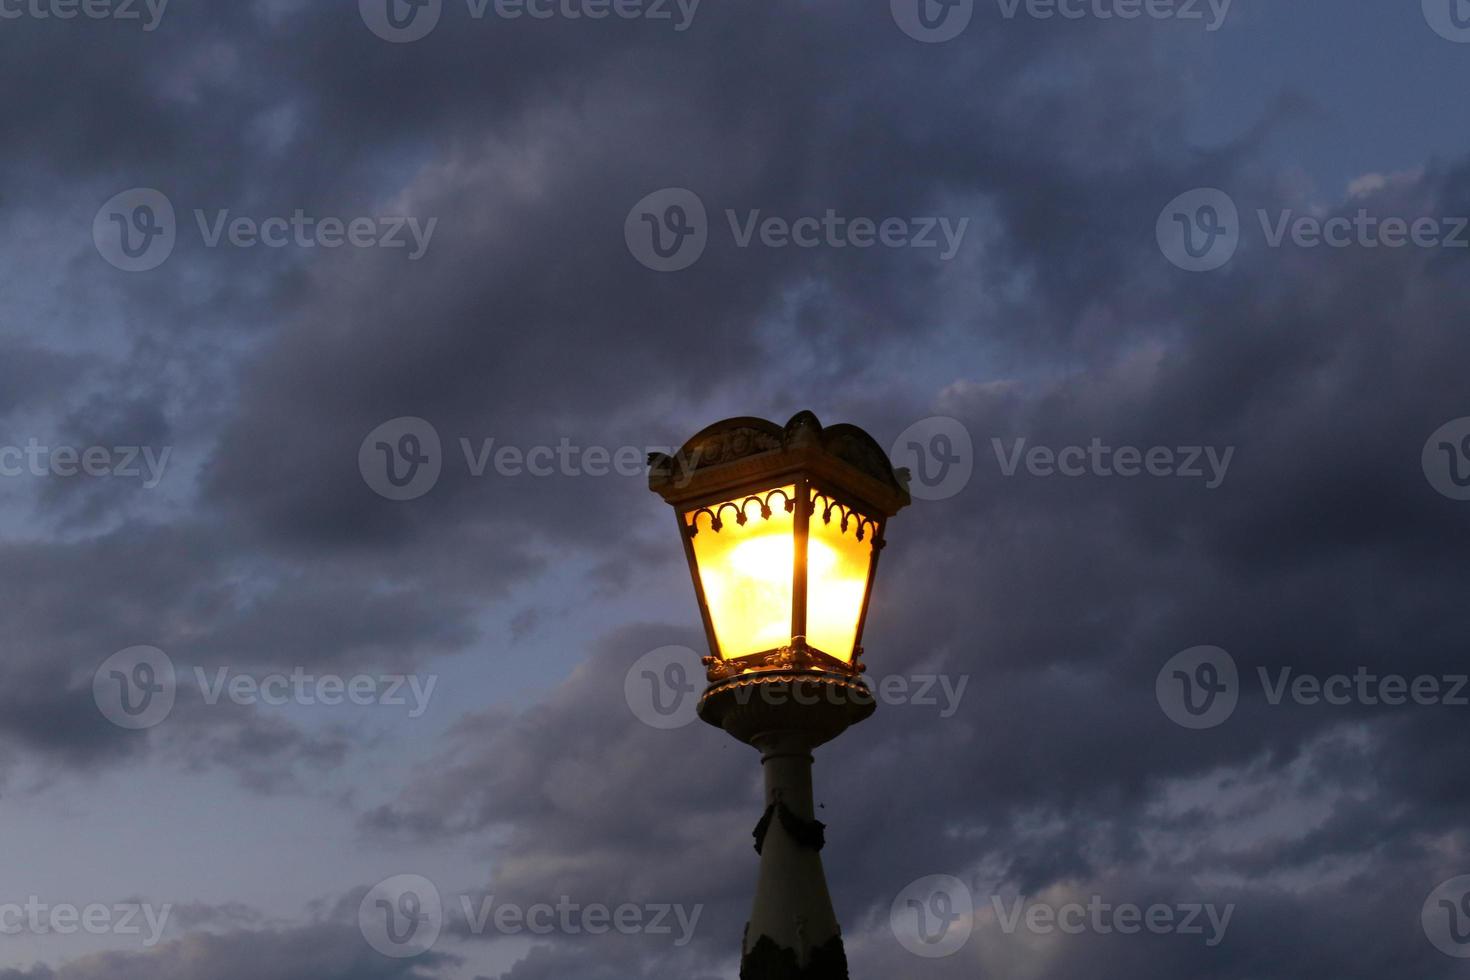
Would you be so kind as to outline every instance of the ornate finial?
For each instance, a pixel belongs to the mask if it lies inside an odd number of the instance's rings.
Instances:
[[[816,445],[820,442],[822,427],[815,414],[809,411],[801,411],[792,417],[784,427],[783,440],[788,448],[803,448]]]

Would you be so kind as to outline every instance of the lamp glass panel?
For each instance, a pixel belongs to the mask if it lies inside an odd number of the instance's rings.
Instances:
[[[854,651],[873,554],[874,523],[840,505],[832,506],[829,497],[814,491],[814,508],[809,525],[807,591],[807,641],[809,645],[844,662],[850,662]],[[846,530],[842,528],[844,514],[848,517]],[[859,528],[863,534],[862,540],[858,539]]]
[[[785,505],[795,497],[794,485],[780,489],[760,492],[745,499],[686,513],[685,521],[698,529],[692,541],[697,568],[718,645],[717,654],[726,660],[779,648],[791,642],[792,592],[795,547],[793,514]],[[714,531],[711,514],[717,512],[722,526]],[[770,517],[762,516],[761,502],[770,506]],[[736,519],[741,511],[747,519],[742,526]]]

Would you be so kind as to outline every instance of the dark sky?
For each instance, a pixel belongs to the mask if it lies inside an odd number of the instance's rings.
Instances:
[[[855,978],[1238,980],[1463,977],[1470,952],[1470,686],[1464,687],[1470,580],[1470,3],[1153,0],[788,1],[426,0],[0,0],[0,242],[0,817],[0,980],[642,980],[733,979],[758,861],[749,844],[761,807],[758,755],[718,731],[641,703],[639,678],[706,652],[669,509],[647,490],[642,458],[732,414],[858,423],[915,472],[915,504],[892,521],[864,644],[871,677],[898,693],[816,758],[827,867]],[[363,911],[424,880],[440,895],[439,940],[416,956],[382,956]],[[475,922],[481,904],[581,909],[545,934]],[[698,917],[596,937],[577,925],[595,905]],[[91,908],[102,926],[66,932],[48,915]],[[1131,907],[1174,926],[1121,929]],[[1051,912],[1078,928],[1027,926]]]

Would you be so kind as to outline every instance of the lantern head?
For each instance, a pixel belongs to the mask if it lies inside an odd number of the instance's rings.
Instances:
[[[718,724],[704,709],[712,696],[721,690],[807,678],[814,683],[839,684],[863,693],[862,636],[887,519],[909,503],[906,471],[894,469],[880,446],[864,430],[845,424],[824,428],[811,412],[800,412],[784,426],[746,416],[717,423],[696,434],[675,454],[650,456],[650,484],[675,510],[710,650],[706,659],[711,687],[701,704],[701,715]]]

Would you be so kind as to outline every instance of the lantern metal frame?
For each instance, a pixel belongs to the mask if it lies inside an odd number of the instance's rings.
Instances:
[[[862,641],[888,518],[910,502],[905,484],[908,472],[894,469],[875,440],[854,425],[823,427],[811,412],[799,412],[784,427],[760,418],[734,417],[702,429],[674,455],[651,454],[649,486],[673,506],[710,653],[704,660],[712,684],[753,671],[807,669],[850,675],[862,674]],[[739,526],[746,523],[746,507],[758,503],[765,518],[779,505],[793,514],[794,559],[789,643],[764,650],[727,658],[719,641],[694,546],[694,538],[703,533],[720,532],[731,509]],[[827,521],[840,520],[844,532],[855,521],[857,540],[870,539],[872,549],[851,651],[823,651],[807,643],[808,585],[808,551],[813,517]],[[708,530],[700,527],[702,515],[709,515]]]
[[[876,703],[864,682],[863,639],[888,519],[910,503],[907,470],[895,469],[880,446],[863,429],[843,423],[824,428],[813,413],[803,410],[782,426],[760,418],[736,417],[710,425],[689,439],[675,454],[650,454],[649,484],[674,510],[710,653],[704,659],[709,685],[699,700],[699,717],[746,742],[773,725],[804,728],[821,743],[872,714]],[[694,544],[705,513],[715,531],[729,508],[744,525],[746,508],[755,501],[766,515],[787,486],[795,496],[780,503],[793,513],[794,558],[789,641],[773,648],[733,657],[723,655]],[[806,634],[808,570],[807,556],[813,517],[825,520],[859,521],[858,533],[871,536],[871,551],[851,651],[825,651],[809,645]],[[770,697],[762,711],[746,697],[752,689],[801,697],[812,694],[840,710],[812,711],[782,710],[774,718]]]

